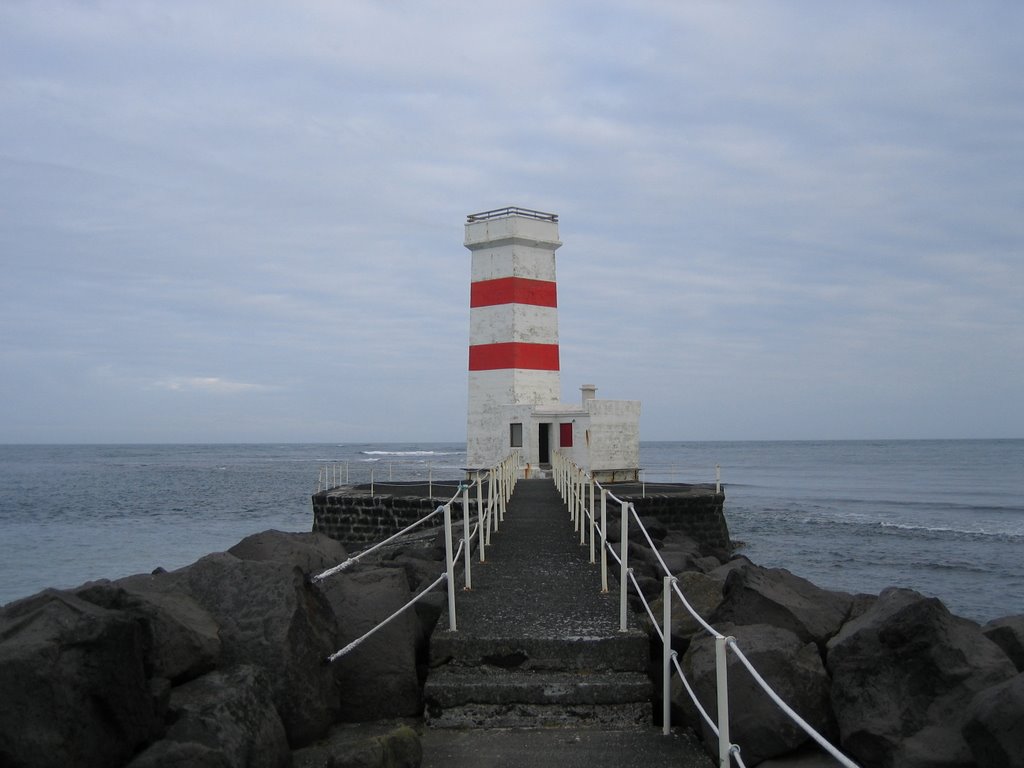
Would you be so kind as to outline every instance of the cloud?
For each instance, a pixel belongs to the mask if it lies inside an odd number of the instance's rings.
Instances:
[[[1021,369],[1024,117],[1019,5],[887,4],[795,6],[783,3],[521,3],[514,6],[357,2],[119,4],[50,1],[0,6],[0,244],[5,270],[0,289],[0,366],[7,370],[0,426],[18,424],[18,439],[32,440],[32,424],[46,424],[48,439],[73,422],[76,435],[140,432],[216,440],[261,429],[271,441],[334,433],[370,440],[407,435],[459,440],[464,433],[469,256],[461,244],[464,215],[513,203],[559,213],[564,247],[558,252],[564,388],[573,401],[579,381],[595,380],[604,395],[645,400],[645,438],[794,435],[836,435],[859,422],[879,435],[898,422],[903,437],[941,432],[944,412],[980,435],[1022,433]],[[204,394],[260,396],[261,425],[228,397],[179,397]],[[913,418],[896,418],[909,381],[922,388]]]
[[[261,392],[276,391],[278,387],[248,382],[234,381],[218,377],[186,376],[177,376],[153,381],[152,386],[173,392],[195,392],[219,395],[230,395],[253,392]]]

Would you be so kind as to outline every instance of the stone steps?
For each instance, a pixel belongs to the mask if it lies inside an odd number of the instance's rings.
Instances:
[[[591,673],[546,671],[542,672],[512,671],[490,667],[477,667],[469,668],[450,667],[432,676],[427,689],[427,697],[439,707],[446,708],[475,702],[493,704],[517,703],[556,704],[612,704],[650,700],[651,684],[646,674],[609,672]]]
[[[647,670],[649,659],[649,642],[645,633],[635,629],[626,632],[603,636],[565,637],[528,637],[524,636],[480,637],[465,633],[436,630],[431,640],[431,659],[434,666],[452,664],[464,667],[487,666],[528,671],[533,670],[555,670],[643,672]]]
[[[652,720],[651,703],[652,685],[648,676],[649,640],[640,630],[592,636],[544,637],[520,635],[479,637],[470,633],[437,630],[431,640],[432,667],[425,686],[425,720],[433,728],[519,728],[592,727],[626,729],[649,727]]]
[[[597,565],[589,563],[551,480],[523,480],[516,487],[505,521],[487,554],[487,563],[473,566],[473,589],[457,594],[458,631],[451,632],[443,615],[430,641],[431,668],[425,685],[426,723],[432,728],[588,728],[628,730],[651,727],[652,684],[647,676],[650,650],[648,635],[637,629],[618,632],[618,596],[601,593]]]

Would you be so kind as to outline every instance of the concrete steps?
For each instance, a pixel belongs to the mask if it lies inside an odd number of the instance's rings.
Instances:
[[[526,656],[525,643],[507,645],[511,652],[497,660],[512,666],[498,666],[486,663],[467,665],[453,661],[431,671],[425,687],[425,718],[430,727],[460,728],[465,727],[512,728],[521,727],[600,727],[629,728],[649,726],[651,722],[651,682],[644,670],[647,641],[606,643],[602,639],[568,641],[559,649],[554,642],[544,643],[545,657]],[[594,668],[588,666],[588,659],[594,659]]]
[[[650,727],[652,688],[647,672],[650,651],[648,635],[637,629],[619,633],[617,595],[601,594],[598,567],[588,562],[551,480],[521,480],[510,503],[505,522],[488,553],[488,563],[474,568],[473,590],[457,595],[458,632],[436,629],[431,640],[431,670],[425,685],[426,723],[433,728],[526,728],[567,727],[627,729]],[[448,627],[445,616],[437,626]]]

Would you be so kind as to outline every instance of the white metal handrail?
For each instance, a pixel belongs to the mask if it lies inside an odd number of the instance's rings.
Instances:
[[[556,485],[566,503],[577,531],[582,528],[584,515],[589,517],[591,530],[600,534],[602,561],[602,589],[607,592],[605,556],[609,551],[620,566],[620,631],[627,630],[627,583],[632,583],[663,645],[663,733],[669,733],[671,725],[669,683],[673,666],[700,715],[712,729],[719,741],[719,768],[728,768],[734,759],[739,768],[745,768],[738,746],[730,741],[727,675],[727,652],[732,651],[751,674],[753,678],[781,710],[845,768],[859,768],[855,762],[841,752],[803,719],[772,689],[742,652],[734,637],[725,637],[705,621],[686,599],[638,515],[634,505],[616,497],[592,478],[587,472],[562,454],[555,452],[552,463]],[[705,631],[715,638],[718,716],[717,726],[698,699],[679,664],[676,652],[671,649],[672,592],[677,595],[684,607]],[[628,565],[629,517],[635,520],[663,571],[663,622],[661,628]],[[607,540],[606,506],[608,497],[620,504],[620,549],[618,554]],[[601,523],[597,524],[593,488],[601,488]],[[716,465],[716,494],[721,490],[720,467]],[[589,487],[590,504],[588,509],[583,488]],[[592,545],[591,563],[594,558]]]
[[[432,496],[434,486],[450,487],[452,483],[446,483],[442,480],[434,480],[439,470],[451,471],[450,467],[441,462],[429,461],[342,461],[325,464],[319,467],[314,494],[337,487],[355,484],[369,484],[371,495],[379,489],[394,484],[398,486],[414,483],[425,483],[428,487],[428,495]]]
[[[518,476],[519,452],[514,452],[492,468],[473,472],[477,494],[477,524],[471,528],[469,522],[472,513],[469,497],[469,485],[461,483],[453,496],[422,518],[395,534],[339,564],[314,576],[312,582],[319,582],[344,570],[363,557],[413,530],[440,513],[444,516],[445,543],[445,570],[440,576],[400,608],[362,635],[327,657],[328,663],[333,662],[355,649],[368,638],[406,611],[443,582],[447,583],[450,631],[457,631],[454,566],[461,557],[464,561],[465,589],[471,588],[471,554],[473,538],[477,538],[478,552],[483,563],[485,543],[489,543],[491,529],[497,531],[498,523],[504,519],[504,512]],[[451,516],[451,505],[462,494],[463,518],[463,535],[456,550],[453,545],[453,530]],[[488,502],[485,509],[483,505],[482,485],[486,477],[488,488]]]

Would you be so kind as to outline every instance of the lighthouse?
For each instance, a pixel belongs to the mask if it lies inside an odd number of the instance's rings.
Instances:
[[[596,400],[594,385],[583,385],[580,404],[568,405],[561,402],[561,392],[555,252],[559,247],[558,215],[514,206],[468,215],[465,226],[465,246],[472,253],[470,295],[469,372],[467,420],[467,460],[469,467],[489,467],[506,457],[511,449],[519,449],[522,461],[537,468],[547,465],[554,450],[569,452],[577,463],[592,470],[603,469],[605,479],[635,477],[638,471],[640,402]]]

